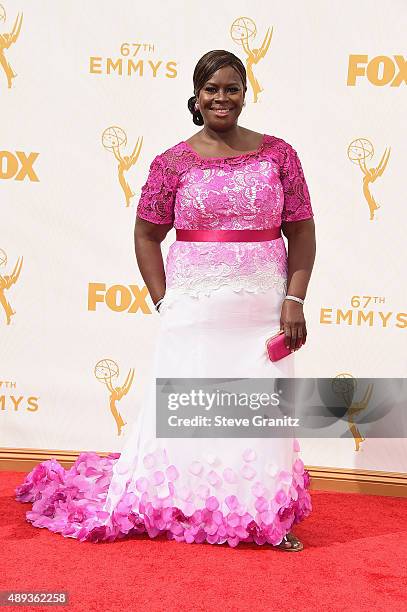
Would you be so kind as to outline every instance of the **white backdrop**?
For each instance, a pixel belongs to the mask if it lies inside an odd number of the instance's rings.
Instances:
[[[149,298],[133,312],[116,307],[144,288],[134,255],[133,232],[137,200],[154,156],[198,131],[186,106],[193,91],[192,76],[197,60],[210,49],[227,49],[237,54],[248,67],[248,53],[233,37],[246,28],[248,47],[254,55],[261,49],[268,28],[273,29],[270,47],[251,68],[262,89],[256,102],[250,82],[239,125],[286,139],[299,153],[311,195],[317,230],[317,258],[307,297],[306,313],[309,336],[307,346],[297,354],[297,376],[332,377],[345,373],[357,377],[405,377],[407,371],[405,257],[406,68],[403,53],[407,20],[407,3],[395,0],[385,5],[374,0],[332,2],[292,0],[287,6],[279,2],[190,3],[186,1],[138,3],[94,0],[61,2],[16,0],[0,4],[0,102],[1,106],[0,187],[0,446],[13,448],[120,451],[142,401],[144,386],[150,371],[157,319]],[[304,462],[311,465],[407,471],[406,440],[366,440],[357,452],[353,438],[345,440],[303,440]],[[112,126],[122,141],[116,150],[124,167],[140,136],[144,140],[138,160],[119,176],[119,162],[101,135]],[[109,408],[109,398],[134,370],[134,377],[126,394],[114,404],[126,423],[118,436],[117,420]],[[110,392],[104,369],[94,367],[105,358],[112,374]],[[380,205],[372,221],[368,214],[372,196]],[[165,242],[164,253],[175,238],[173,230]],[[367,192],[363,192],[363,168],[368,175]],[[365,166],[354,157],[360,152],[365,156]],[[134,194],[126,203],[125,189]]]

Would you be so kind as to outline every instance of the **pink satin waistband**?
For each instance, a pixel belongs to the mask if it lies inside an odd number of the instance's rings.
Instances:
[[[253,229],[237,230],[194,230],[176,229],[176,239],[182,241],[213,242],[249,242],[274,240],[281,237],[281,227],[273,227],[273,228],[257,230]]]

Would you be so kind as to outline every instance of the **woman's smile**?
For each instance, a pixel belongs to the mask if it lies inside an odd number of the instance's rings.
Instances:
[[[222,116],[227,116],[230,112],[231,114],[232,109],[228,108],[211,108],[210,110],[217,116],[221,117]]]

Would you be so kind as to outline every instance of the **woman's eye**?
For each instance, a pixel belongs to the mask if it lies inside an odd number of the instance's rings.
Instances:
[[[231,88],[227,88],[231,91],[235,92],[239,91],[239,88],[233,87]],[[205,90],[208,91],[212,91],[216,88],[212,87],[206,87]]]

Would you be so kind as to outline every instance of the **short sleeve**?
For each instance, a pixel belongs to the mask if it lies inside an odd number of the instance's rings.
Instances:
[[[312,210],[308,188],[297,152],[288,144],[283,165],[280,174],[280,179],[283,187],[284,197],[284,203],[282,215],[282,222],[288,222],[304,220],[314,216]]]
[[[174,219],[174,204],[178,181],[176,172],[167,165],[164,155],[160,154],[154,158],[150,165],[149,172],[147,179],[141,190],[141,195],[137,207],[137,216],[152,223],[161,224],[166,224],[173,223]]]

